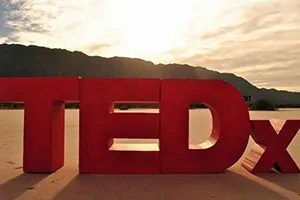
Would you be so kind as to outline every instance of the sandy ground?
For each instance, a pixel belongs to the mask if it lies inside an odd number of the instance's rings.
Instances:
[[[67,111],[66,140],[66,161],[64,167],[52,174],[23,174],[22,169],[22,111],[0,111],[1,128],[0,131],[0,200],[11,200],[15,199],[24,200],[38,199],[45,200],[51,199],[58,200],[84,200],[103,199],[107,200],[136,199],[163,199],[178,200],[197,199],[264,200],[291,199],[295,200],[300,199],[300,174],[279,174],[273,173],[257,175],[252,175],[242,168],[239,163],[228,169],[225,173],[215,174],[193,175],[78,175],[78,111]],[[294,159],[300,164],[300,157],[299,153],[300,145],[300,135],[299,133],[290,146],[289,150]],[[201,122],[204,126],[208,121],[198,119],[204,116],[203,112],[198,112],[193,114],[192,124]],[[279,115],[270,113],[253,113],[254,118],[261,118]],[[300,111],[293,113],[286,111],[279,116],[296,116],[300,117]],[[196,141],[195,133],[198,129],[192,127],[191,131],[193,136]],[[209,129],[207,126],[204,130]]]

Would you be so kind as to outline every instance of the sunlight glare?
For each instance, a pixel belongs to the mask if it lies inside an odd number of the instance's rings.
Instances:
[[[125,2],[127,3],[119,7],[123,9],[118,10],[119,28],[121,37],[122,51],[126,53],[126,56],[145,56],[157,53],[162,53],[172,49],[181,43],[175,40],[181,37],[182,32],[189,23],[185,23],[189,17],[187,6],[183,1],[179,1],[175,4],[170,4],[171,0],[163,1],[158,0],[146,1],[132,0]]]

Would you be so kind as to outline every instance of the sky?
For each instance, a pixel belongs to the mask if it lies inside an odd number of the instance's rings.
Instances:
[[[300,92],[300,0],[161,0],[46,0],[0,0],[0,43],[17,43],[27,45],[34,45],[81,51],[89,55],[97,55],[105,57],[119,56],[140,58],[157,63],[178,63],[204,67],[214,70],[233,73],[246,79],[258,87],[271,88]]]

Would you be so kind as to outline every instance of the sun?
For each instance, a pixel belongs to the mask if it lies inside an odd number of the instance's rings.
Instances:
[[[99,18],[93,18],[94,20],[86,22],[85,27],[79,29],[84,32],[80,35],[86,35],[85,39],[92,43],[97,43],[100,39],[104,44],[109,43],[108,47],[92,52],[110,56],[136,57],[153,61],[157,63],[162,62],[168,62],[175,58],[187,57],[187,55],[191,55],[200,50],[215,47],[214,41],[201,41],[201,35],[214,30],[220,26],[224,26],[224,15],[221,21],[219,15],[226,7],[231,7],[235,4],[228,2],[239,1],[241,0],[214,0],[210,1],[188,0],[153,0],[149,1],[135,0],[106,0],[107,4],[99,14]],[[98,12],[98,8],[95,8],[94,12],[90,13]],[[98,34],[103,32],[106,34]]]
[[[160,22],[154,19],[149,20],[141,20],[137,22],[130,24],[124,31],[122,37],[122,43],[127,50],[131,54],[147,54],[160,53],[166,51],[171,47],[172,43],[171,44],[172,36],[168,32],[168,28],[163,26]]]
[[[171,1],[154,0],[150,1],[130,0],[132,1],[126,1],[126,4],[120,5],[117,7],[122,8],[118,10],[118,30],[120,36],[121,50],[127,56],[132,56],[149,57],[166,52],[170,50],[180,43],[181,35],[180,31],[185,24],[181,21],[185,19],[184,10],[184,4],[170,4]],[[178,16],[178,13],[181,13],[183,17]]]

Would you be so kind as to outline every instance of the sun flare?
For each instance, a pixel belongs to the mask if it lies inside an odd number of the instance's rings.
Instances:
[[[116,11],[119,24],[118,29],[120,36],[120,41],[121,47],[120,51],[125,52],[126,56],[141,56],[143,57],[165,52],[169,51],[176,46],[180,45],[180,39],[183,33],[182,32],[189,24],[184,22],[189,18],[189,16],[187,7],[183,2],[175,4],[170,4],[171,1],[158,1],[160,0],[147,1],[131,0],[118,7],[121,8]]]
[[[139,57],[152,60],[160,61],[164,58],[167,58],[167,53],[175,49],[186,49],[186,52],[183,52],[182,55],[187,54],[191,48],[196,49],[188,44],[192,37],[198,37],[206,32],[219,26],[219,15],[226,9],[233,5],[226,0],[220,0],[217,5],[216,2],[201,1],[195,0],[163,0],[142,1],[138,0],[118,1],[116,0],[110,4],[119,5],[113,8],[114,10],[110,23],[117,24],[116,32],[118,32],[119,44],[113,51],[121,55],[131,57]],[[223,18],[224,24],[231,20],[229,15],[228,19]]]

